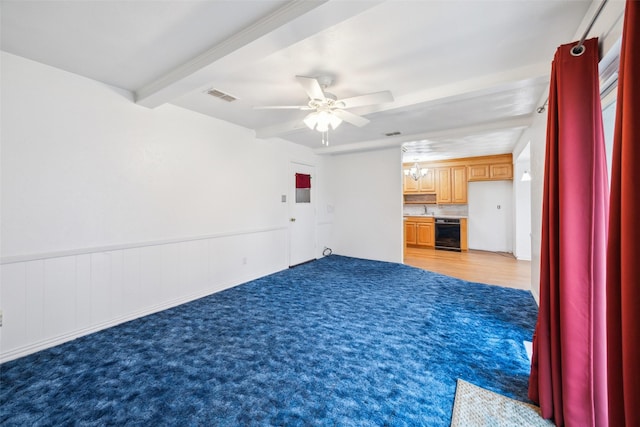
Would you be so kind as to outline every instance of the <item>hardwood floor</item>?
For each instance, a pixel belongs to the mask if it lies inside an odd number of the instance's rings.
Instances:
[[[503,286],[521,289],[530,290],[531,270],[531,262],[518,260],[510,254],[471,250],[467,252],[458,252],[438,250],[431,248],[424,249],[412,248],[406,248],[403,261],[408,265],[470,281]]]

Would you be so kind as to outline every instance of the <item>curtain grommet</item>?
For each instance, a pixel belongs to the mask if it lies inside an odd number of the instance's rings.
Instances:
[[[572,56],[581,56],[586,50],[585,46],[581,44],[578,44],[571,49],[570,52]]]

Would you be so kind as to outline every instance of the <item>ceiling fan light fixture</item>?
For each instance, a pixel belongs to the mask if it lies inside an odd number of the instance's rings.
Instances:
[[[306,126],[313,130],[316,130],[320,132],[327,132],[330,126],[334,130],[342,123],[342,119],[329,112],[325,111],[316,111],[318,112],[313,112],[306,116],[304,120],[303,120]]]
[[[332,129],[334,130],[342,123],[342,119],[333,114],[329,114],[329,123]]]
[[[306,126],[310,128],[312,130],[314,130],[317,124],[317,117],[318,113],[317,112],[313,112],[309,114],[303,120]]]

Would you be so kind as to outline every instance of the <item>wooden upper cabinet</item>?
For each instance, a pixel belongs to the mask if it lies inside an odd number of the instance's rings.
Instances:
[[[513,179],[513,165],[510,163],[506,163],[504,164],[494,164],[490,165],[490,178],[494,180],[509,180]]]
[[[404,195],[413,195],[405,198],[405,203],[433,203],[434,200],[413,200],[413,198],[434,197],[437,204],[468,204],[468,181],[513,180],[512,154],[497,155],[472,157],[431,162],[423,162],[419,164],[428,171],[417,181],[404,174]],[[414,164],[404,163],[403,170],[410,168]]]
[[[451,202],[458,204],[466,204],[468,199],[467,196],[467,168],[464,166],[460,166],[456,167],[451,167]]]
[[[466,166],[454,166],[456,167],[438,168],[435,169],[436,177],[436,199],[437,203],[448,204],[467,204],[467,170]]]
[[[438,168],[435,170],[436,180],[436,187],[437,203],[452,203],[451,184],[451,168]]]
[[[489,164],[480,164],[478,165],[472,165],[468,167],[468,181],[489,180],[490,178]]]
[[[476,181],[503,180],[509,180],[513,179],[513,171],[512,158],[511,154],[506,154],[504,155],[488,156],[472,158],[468,158],[467,163],[467,177],[469,182]]]
[[[420,181],[415,181],[412,177],[407,175],[403,175],[404,181],[403,179],[404,185],[403,183],[404,193],[419,193],[420,191]]]
[[[433,168],[428,168],[426,174],[427,175],[422,176],[420,180],[420,191],[426,193],[436,193],[435,174]]]
[[[436,191],[434,168],[428,168],[426,174],[417,181],[410,176],[403,174],[403,191],[405,194],[428,193],[435,193]]]

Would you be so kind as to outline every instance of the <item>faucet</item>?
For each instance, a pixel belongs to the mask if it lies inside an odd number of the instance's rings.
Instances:
[[[427,215],[428,215],[429,211],[428,213],[428,209],[427,205],[424,205],[424,214]]]

